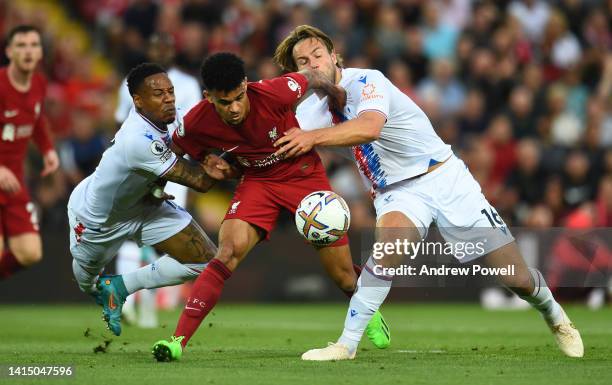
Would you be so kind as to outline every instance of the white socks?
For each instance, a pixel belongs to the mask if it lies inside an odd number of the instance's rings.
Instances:
[[[196,278],[207,264],[184,264],[166,255],[150,264],[122,276],[127,290],[130,294],[142,289],[148,289],[166,286],[176,285]]]
[[[372,269],[375,264],[370,257],[357,282],[357,286],[355,292],[351,298],[345,321],[343,333],[337,342],[346,346],[351,354],[356,350],[363,334],[373,314],[377,311],[384,301],[390,291],[393,277],[391,276],[377,276],[372,273]]]
[[[356,350],[369,321],[385,300],[390,290],[393,276],[378,276],[373,274],[372,270],[374,263],[370,258],[357,282],[357,288],[351,299],[345,320],[344,330],[338,342],[348,347],[351,354]],[[555,300],[542,275],[538,270],[529,268],[535,284],[534,292],[529,296],[521,297],[539,311],[549,325],[556,325],[564,321],[562,308]]]
[[[537,269],[529,268],[531,274],[534,282],[535,288],[531,296],[521,296],[521,298],[528,302],[533,307],[539,311],[549,325],[556,325],[563,322],[563,314],[561,306],[556,302],[541,273]]]

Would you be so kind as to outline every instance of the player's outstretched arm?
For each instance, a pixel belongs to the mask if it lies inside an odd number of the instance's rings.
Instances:
[[[347,97],[346,92],[343,88],[335,84],[319,71],[307,69],[303,69],[297,73],[299,73],[306,77],[309,89],[319,90],[328,96],[328,103],[331,108],[341,111],[346,104]],[[309,93],[306,93],[303,98],[308,97]]]
[[[309,151],[316,146],[352,146],[371,142],[378,139],[387,117],[381,113],[376,111],[365,111],[356,118],[347,121],[332,127],[325,128],[309,131],[304,131],[298,128],[294,128],[286,132],[284,136],[278,139],[273,146],[280,148],[275,154],[279,156],[292,157],[301,155]]]
[[[163,179],[187,186],[199,192],[206,192],[214,185],[215,179],[211,178],[200,164],[185,159],[177,156],[177,161],[173,167],[163,175]]]

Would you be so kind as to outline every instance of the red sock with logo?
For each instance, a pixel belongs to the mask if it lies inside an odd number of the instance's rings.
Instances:
[[[357,280],[358,279],[361,273],[362,269],[361,265],[353,264],[353,269],[355,272],[357,276]],[[354,293],[354,290],[350,291],[343,290],[343,291],[348,298],[351,298]]]
[[[18,271],[23,269],[25,267],[19,263],[15,257],[9,250],[5,250],[2,254],[0,261],[0,279],[5,279],[11,276]]]
[[[225,281],[231,277],[232,273],[224,264],[217,259],[213,259],[195,281],[184,309],[180,317],[174,336],[185,336],[181,343],[184,348],[203,320],[216,304],[221,294]]]

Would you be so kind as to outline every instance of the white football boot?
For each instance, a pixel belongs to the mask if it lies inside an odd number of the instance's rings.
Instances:
[[[569,357],[583,357],[584,353],[584,346],[579,332],[569,318],[563,309],[561,309],[563,321],[561,323],[553,325],[549,324],[551,330],[559,347],[563,353]]]
[[[330,361],[347,360],[351,360],[355,358],[356,352],[350,353],[348,347],[342,344],[338,343],[329,342],[327,347],[319,349],[313,349],[306,352],[301,356],[302,360],[313,361]]]

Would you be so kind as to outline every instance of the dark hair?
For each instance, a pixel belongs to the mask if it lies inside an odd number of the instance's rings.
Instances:
[[[244,62],[236,54],[225,52],[221,52],[212,55],[205,59],[201,68],[201,73],[202,81],[206,89],[219,91],[228,92],[237,88],[245,78]]]
[[[6,41],[8,45],[9,44],[13,41],[12,40],[16,34],[26,33],[31,32],[35,32],[40,36],[41,36],[41,32],[38,28],[31,25],[19,25],[14,27],[8,32]]]
[[[157,64],[153,63],[142,63],[131,69],[127,76],[127,84],[130,95],[136,94],[138,90],[146,78],[152,75],[160,73],[166,73],[166,70],[161,66]]]

